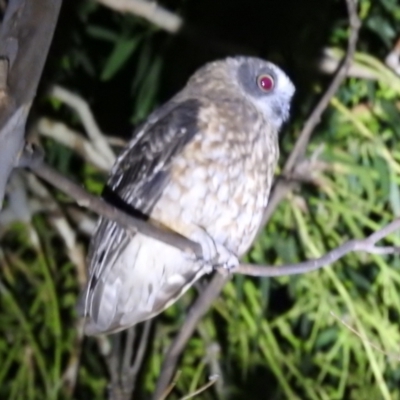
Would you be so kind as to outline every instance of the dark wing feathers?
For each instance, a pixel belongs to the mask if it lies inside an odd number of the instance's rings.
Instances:
[[[181,102],[169,102],[152,114],[144,125],[137,129],[130,144],[117,159],[112,171],[103,195],[105,199],[126,211],[146,218],[161,195],[169,180],[169,170],[172,161],[192,139],[197,131],[197,117],[200,104],[198,100],[189,99]],[[100,218],[97,228],[90,245],[88,260],[89,264],[90,282],[87,290],[91,291],[94,287],[105,266],[111,267],[121,251],[131,238],[124,230],[115,223],[104,218]],[[85,304],[90,293],[86,293],[81,301]]]
[[[118,157],[108,184],[112,191],[131,206],[146,214],[150,211],[168,180],[168,171],[172,160],[191,140],[197,132],[197,116],[200,103],[196,100],[191,99],[175,104],[168,103],[148,118],[150,122],[144,125],[137,133],[139,139],[134,138],[131,145]]]

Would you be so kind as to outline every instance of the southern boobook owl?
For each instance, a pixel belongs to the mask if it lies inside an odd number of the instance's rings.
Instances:
[[[217,266],[232,268],[238,265],[238,260],[250,247],[260,226],[266,206],[279,154],[278,133],[283,123],[288,117],[294,86],[285,73],[274,64],[257,58],[239,56],[209,63],[198,70],[179,93],[149,116],[145,123],[136,130],[131,141],[118,157],[112,169],[106,188],[125,211],[130,209],[163,225],[200,244],[204,255],[202,260],[142,234],[130,234],[113,222],[101,217],[91,242],[88,256],[89,280],[80,300],[80,311],[87,319],[86,334],[96,334],[116,332],[155,316],[178,299],[196,280]]]

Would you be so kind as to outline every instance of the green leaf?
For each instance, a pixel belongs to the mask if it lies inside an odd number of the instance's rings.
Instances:
[[[128,39],[124,38],[119,40],[115,45],[113,50],[111,54],[108,58],[101,74],[100,79],[104,81],[110,80],[124,65],[131,56],[137,47],[140,41],[140,37],[138,35],[137,37]]]
[[[379,36],[389,49],[391,45],[391,41],[396,35],[396,33],[389,21],[381,16],[376,16],[369,19],[366,25]]]
[[[87,33],[88,35],[93,37],[93,38],[97,39],[114,43],[118,41],[119,37],[119,35],[113,31],[100,26],[91,25],[87,27]]]

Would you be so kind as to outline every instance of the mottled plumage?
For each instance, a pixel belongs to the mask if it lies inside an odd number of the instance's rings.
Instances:
[[[239,258],[248,250],[259,228],[267,202],[278,157],[278,132],[283,122],[287,119],[294,88],[287,76],[276,66],[260,59],[248,57],[235,57],[207,64],[193,75],[184,89],[168,102],[150,115],[145,123],[136,130],[130,143],[118,158],[112,170],[104,196],[127,211],[145,218],[149,217],[169,228],[201,244],[205,260],[198,260],[172,247],[140,234],[131,235],[115,223],[101,217],[91,242],[88,259],[89,265],[89,282],[82,296],[80,307],[87,319],[86,334],[108,333],[120,330],[156,315],[175,301],[201,276],[212,271],[213,266],[236,267]]]

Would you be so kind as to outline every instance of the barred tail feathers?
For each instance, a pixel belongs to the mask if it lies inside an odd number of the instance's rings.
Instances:
[[[177,300],[196,280],[209,271],[203,267],[203,264],[190,256],[175,248],[159,241],[137,233],[111,267],[107,266],[96,282],[87,288],[82,298],[87,298],[87,306],[86,313],[87,321],[85,333],[91,335],[116,332],[157,315]]]

